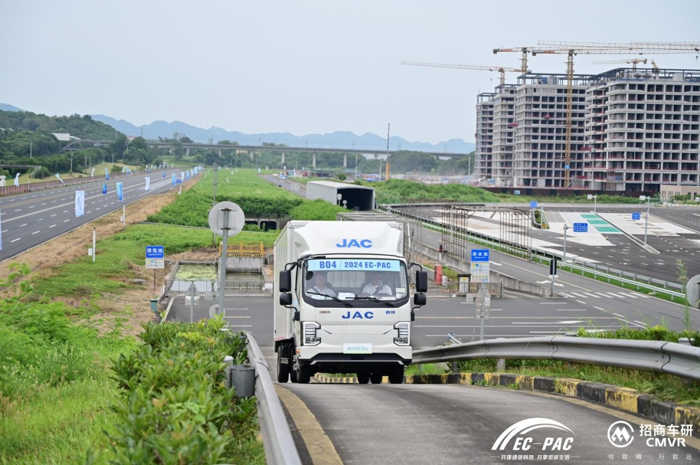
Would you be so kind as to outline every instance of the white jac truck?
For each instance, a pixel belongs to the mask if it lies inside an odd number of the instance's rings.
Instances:
[[[391,383],[403,383],[404,369],[412,360],[411,329],[415,309],[426,303],[427,272],[416,271],[415,295],[410,299],[409,267],[421,265],[406,263],[403,252],[403,224],[395,222],[290,221],[275,243],[274,260],[276,283],[274,287],[274,345],[277,356],[278,382],[285,383],[291,378],[292,382],[308,383],[314,373],[356,373],[360,383],[378,383],[387,375]]]

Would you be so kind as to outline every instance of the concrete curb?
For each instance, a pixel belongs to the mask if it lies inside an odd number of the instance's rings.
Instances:
[[[584,400],[640,416],[649,420],[668,425],[676,425],[689,424],[693,425],[693,436],[700,438],[700,408],[677,405],[672,402],[658,400],[651,395],[641,393],[633,389],[611,385],[574,379],[519,375],[510,373],[463,373],[459,374],[447,374],[413,375],[404,377],[407,384],[454,384],[477,385],[543,392]]]

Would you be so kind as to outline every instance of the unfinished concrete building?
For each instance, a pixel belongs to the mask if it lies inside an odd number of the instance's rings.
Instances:
[[[597,76],[596,81],[586,90],[586,155],[584,164],[585,186],[591,189],[602,190],[659,192],[662,185],[698,185],[700,170],[699,158],[700,118],[700,72],[686,70],[616,69]]]
[[[515,98],[517,86],[505,84],[497,87],[495,95],[492,100],[493,104],[493,132],[492,155],[492,176],[496,186],[513,186],[513,166],[515,125]]]
[[[492,179],[493,169],[493,125],[494,101],[495,93],[481,93],[477,95],[477,109],[475,140],[476,140],[475,154],[476,174],[479,179],[486,181]]]
[[[571,162],[567,168],[564,162],[566,131],[567,86],[566,75],[554,74],[527,74],[519,77],[515,103],[515,124],[514,171],[513,185],[519,187],[554,188],[577,188],[583,174],[583,157],[585,113],[585,92],[589,76],[575,75],[573,93],[571,143]],[[570,186],[564,186],[564,169],[570,169],[571,182]]]

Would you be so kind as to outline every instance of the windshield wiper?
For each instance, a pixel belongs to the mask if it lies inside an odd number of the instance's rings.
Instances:
[[[379,302],[385,305],[386,306],[393,307],[394,305],[390,302],[379,299],[377,297],[371,296],[357,296],[352,300],[369,300],[375,302]]]
[[[339,302],[343,304],[347,307],[351,307],[353,306],[346,301],[337,297],[324,294],[316,292],[307,291],[306,294],[323,296],[331,299],[337,302]]]

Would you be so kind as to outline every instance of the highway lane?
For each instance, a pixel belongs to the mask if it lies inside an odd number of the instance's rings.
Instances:
[[[639,437],[639,424],[654,424],[649,421],[609,409],[582,402],[571,402],[557,396],[476,386],[454,385],[417,385],[297,384],[288,383],[280,385],[298,396],[315,417],[333,444],[343,464],[408,464],[557,463],[590,464],[627,462],[648,464],[665,460],[669,462],[696,463],[700,456],[695,442],[685,447],[648,447],[643,437]],[[532,449],[524,451],[516,449],[517,438],[511,439],[502,451],[491,450],[501,434],[518,421],[544,418],[561,423],[572,431],[543,428],[515,436],[532,438]],[[635,437],[630,445],[621,450],[608,441],[608,431],[612,424],[622,419],[635,426]],[[544,450],[547,437],[554,443],[571,438],[570,450],[551,450],[551,445]]]
[[[668,234],[656,235],[652,226],[649,230],[647,243],[659,252],[658,254],[647,251],[640,245],[643,241],[643,235],[632,235],[635,240],[624,234],[609,234],[608,239],[615,245],[609,246],[594,246],[571,240],[571,234],[567,241],[567,257],[578,257],[618,270],[673,282],[678,280],[676,262],[681,259],[686,264],[691,277],[700,273],[700,233],[689,226],[695,221],[691,219],[682,224],[679,220],[677,223],[690,229],[693,233],[673,235]],[[550,243],[547,247],[562,254],[563,250],[563,234],[532,229],[532,237]],[[545,206],[545,213],[550,212],[589,212],[588,207],[574,207],[565,205]],[[631,215],[631,211],[639,211],[639,206],[625,207],[600,207],[596,210],[600,213],[622,213]],[[440,220],[441,211],[434,207],[424,207],[413,210],[422,217]],[[652,211],[651,216],[663,219],[672,216],[688,216],[691,212],[682,215],[676,210],[657,208]],[[480,218],[481,221],[491,222],[497,225],[497,221]]]
[[[581,298],[573,299],[562,298],[546,299],[525,294],[508,293],[504,299],[492,299],[490,313],[484,323],[486,338],[560,335],[575,332],[582,327],[589,331],[613,330],[625,327],[642,328],[659,324],[665,319],[671,328],[677,330],[683,329],[681,318],[668,316],[656,309],[655,299],[632,292],[627,292],[627,299],[617,292],[618,297]],[[411,328],[411,338],[413,347],[434,347],[447,342],[447,333],[452,333],[465,343],[471,341],[474,335],[479,339],[481,319],[477,317],[475,303],[468,303],[465,298],[447,298],[429,297],[427,305],[416,312],[416,319]],[[273,302],[271,297],[241,297],[227,296],[225,319],[234,331],[251,331],[261,346],[273,346]],[[190,317],[190,306],[185,304],[184,296],[179,296],[173,304],[167,320],[188,322]],[[210,318],[209,310],[217,301],[200,298],[195,302],[194,321]]]
[[[94,183],[14,196],[0,199],[0,209],[2,213],[2,229],[3,249],[0,253],[0,261],[9,259],[20,253],[109,213],[139,200],[147,196],[165,192],[171,188],[171,174],[181,170],[170,170],[163,179],[162,172],[142,173],[130,177],[109,181],[107,194],[102,194],[102,184],[104,180],[95,181]],[[85,214],[76,219],[74,208],[75,190],[82,190],[86,191]],[[124,182],[124,202],[119,202],[116,195],[116,182]],[[145,191],[145,176],[151,176],[150,191]]]

